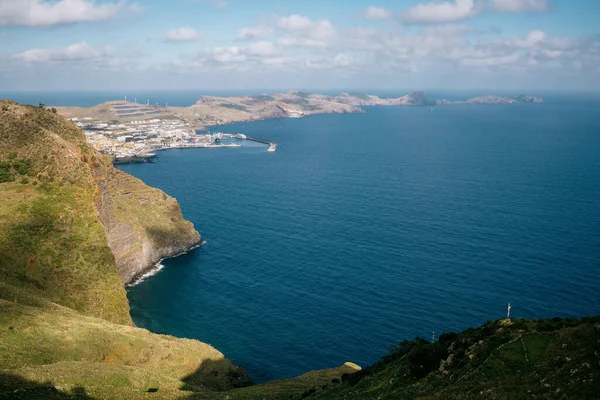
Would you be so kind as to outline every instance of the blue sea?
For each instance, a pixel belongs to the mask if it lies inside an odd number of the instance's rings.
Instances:
[[[233,124],[214,129],[277,141],[277,152],[267,153],[267,146],[248,142],[241,148],[171,150],[160,153],[157,163],[124,165],[119,167],[178,199],[185,217],[193,222],[207,243],[183,256],[163,261],[165,268],[127,291],[135,324],[156,332],[197,339],[211,344],[248,371],[255,382],[284,378],[352,361],[364,366],[374,363],[400,340],[460,330],[506,316],[507,302],[512,304],[511,316],[528,318],[575,317],[600,314],[600,125],[598,96],[547,95],[548,103],[523,105],[367,108],[364,114],[315,116],[299,119],[282,119]],[[198,96],[177,95],[181,106],[192,104]]]
[[[418,336],[430,338],[433,332],[456,331],[506,316],[507,302],[512,304],[512,316],[529,318],[574,317],[600,314],[600,121],[597,117],[598,101],[567,101],[524,105],[368,108],[364,114],[313,116],[301,119],[268,120],[222,126],[218,130],[270,139],[280,144],[275,153],[268,153],[265,146],[251,144],[237,149],[191,149],[162,152],[157,163],[127,165],[120,168],[177,198],[186,217],[192,221],[208,243],[186,255],[164,261],[165,269],[128,291],[134,323],[156,332],[194,338],[211,344],[245,368],[255,381],[284,378],[352,361],[364,366],[376,362],[393,343]]]

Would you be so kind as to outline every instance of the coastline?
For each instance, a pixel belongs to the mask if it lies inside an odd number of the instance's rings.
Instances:
[[[155,275],[166,267],[161,263],[165,260],[178,257],[188,253],[200,247],[207,242],[201,238],[199,243],[194,244],[185,250],[178,253],[174,255],[161,258],[153,263],[148,267],[141,271],[139,273],[132,277],[132,279],[123,286],[127,287],[125,288],[135,286],[143,282],[147,279]]]

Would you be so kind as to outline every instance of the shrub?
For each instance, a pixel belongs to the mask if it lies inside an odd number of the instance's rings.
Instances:
[[[11,164],[7,162],[0,161],[0,183],[8,182],[12,182],[14,181],[14,177],[11,170]]]
[[[29,183],[29,179],[27,177],[23,177],[20,182],[22,184],[27,184]]]
[[[31,160],[29,159],[21,159],[23,160],[18,160],[14,161],[12,166],[16,171],[18,173],[21,175],[28,175],[30,171],[31,167]]]
[[[427,375],[428,373],[438,369],[441,360],[446,359],[448,355],[448,349],[445,344],[440,342],[430,343],[423,342],[409,354],[408,359],[410,364],[409,366],[412,376],[418,379]]]
[[[456,333],[452,332],[446,332],[448,333],[443,333],[439,338],[439,342],[443,343],[448,344],[448,345],[457,340],[459,336]]]
[[[8,154],[8,156],[9,160],[13,160],[17,157],[17,153],[16,152],[12,152]]]

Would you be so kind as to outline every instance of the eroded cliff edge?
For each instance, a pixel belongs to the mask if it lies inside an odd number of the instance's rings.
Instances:
[[[159,258],[174,254],[201,240],[191,223],[184,220],[175,199],[116,169],[86,143],[83,132],[52,110],[0,100],[0,344],[0,398],[56,398],[57,387],[68,392],[77,389],[73,398],[81,398],[81,389],[99,398],[132,398],[130,394],[151,389],[211,393],[251,384],[243,369],[235,365],[210,345],[198,341],[157,334],[133,326],[122,278],[117,271],[119,263],[124,277],[132,276]],[[116,256],[108,245],[108,230]],[[119,240],[118,234],[128,235],[129,240]],[[132,267],[125,265],[131,259]]]
[[[192,223],[184,219],[179,205],[175,199],[158,189],[147,186],[142,181],[114,168],[108,159],[95,158],[91,164],[91,170],[98,188],[96,203],[100,219],[105,229],[108,245],[114,255],[118,272],[126,285],[153,266],[161,259],[178,255],[201,243],[201,236],[195,229]]]

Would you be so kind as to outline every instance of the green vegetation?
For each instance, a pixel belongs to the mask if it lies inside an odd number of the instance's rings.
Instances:
[[[0,332],[0,364],[3,370],[0,375],[9,380],[7,376],[40,384],[50,382],[54,385],[79,387],[98,390],[105,387],[131,389],[143,392],[151,388],[174,391],[181,390],[207,392],[218,391],[245,385],[248,381],[243,371],[224,358],[220,352],[208,345],[195,341],[153,334],[145,330],[124,325],[113,324],[101,319],[87,316],[29,294],[24,290],[0,282],[0,324],[3,328]]]
[[[86,399],[90,398],[141,399],[337,399],[496,399],[543,398],[592,399],[600,392],[600,318],[491,321],[481,327],[442,335],[434,344],[419,338],[399,343],[376,364],[363,370],[350,363],[330,370],[314,371],[296,378],[252,386],[244,371],[209,345],[196,341],[155,334],[132,326],[128,304],[113,252],[108,246],[106,230],[114,244],[121,238],[134,238],[131,242],[123,241],[122,250],[134,260],[139,258],[140,236],[176,249],[181,237],[200,239],[190,223],[183,220],[178,204],[169,196],[114,168],[85,143],[83,133],[72,124],[44,107],[23,106],[3,101],[0,122],[0,399]]]
[[[582,319],[524,320],[509,320],[491,321],[479,328],[441,335],[438,342],[430,343],[421,338],[402,342],[376,364],[352,375],[344,377],[342,384],[317,391],[311,399],[431,399],[435,398],[452,399],[503,399],[540,398],[593,399],[600,391],[600,317]]]
[[[104,228],[99,221],[95,205],[96,187],[87,161],[94,157],[94,151],[88,147],[82,133],[74,125],[42,107],[20,106],[15,103],[4,102],[12,105],[0,121],[0,160],[11,160],[0,162],[0,223],[0,280],[30,293],[89,315],[100,317],[114,322],[131,324],[124,288],[116,271],[114,258],[106,243]],[[30,176],[35,176],[41,183],[35,186]],[[19,183],[14,182],[19,175]]]
[[[127,300],[100,214],[105,212],[111,228],[130,225],[140,229],[150,241],[160,241],[168,247],[178,245],[181,236],[200,240],[192,225],[183,219],[177,202],[162,192],[145,186],[141,181],[116,170],[85,143],[84,134],[72,124],[43,107],[23,106],[7,101],[0,103],[5,112],[0,120],[0,291],[0,398],[144,398],[158,392],[159,398],[223,398],[222,393],[251,383],[243,369],[234,365],[215,349],[198,341],[153,334],[143,329],[132,327]],[[339,377],[350,370],[346,367],[338,370],[324,371],[293,380],[275,383],[273,387],[257,386],[247,393],[242,390],[231,392],[232,398],[247,399],[261,398],[275,390],[288,393],[306,390],[309,385],[328,381],[332,374]],[[139,247],[137,243],[130,243],[128,250]]]
[[[15,174],[24,175],[29,175],[31,168],[31,159],[16,159],[18,153],[10,152],[7,157],[9,161],[0,161],[0,183],[11,182],[15,181]]]
[[[0,161],[0,183],[11,182],[15,181],[14,175],[12,172],[12,167],[11,163],[2,161]]]

